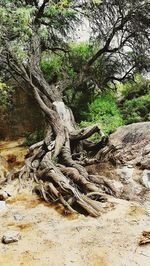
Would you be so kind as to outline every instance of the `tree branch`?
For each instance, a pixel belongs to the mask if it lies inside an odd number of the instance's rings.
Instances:
[[[36,24],[43,15],[46,4],[50,1],[48,0],[44,0],[42,5],[40,7],[38,11],[35,19],[35,22]]]
[[[120,82],[124,80],[131,72],[135,67],[135,65],[133,66],[126,72],[124,76],[120,78],[113,76],[110,77],[111,80],[115,80]]]
[[[118,22],[118,19],[116,22],[114,26],[110,35],[106,41],[106,42],[103,48],[100,49],[88,62],[86,68],[89,68],[103,53],[107,53],[114,52],[121,48],[123,44],[120,47],[112,49],[111,51],[109,48],[110,44],[113,38],[118,31],[122,30],[124,26],[127,22],[131,14],[131,12],[130,12],[123,18],[122,19],[120,25],[116,26]]]

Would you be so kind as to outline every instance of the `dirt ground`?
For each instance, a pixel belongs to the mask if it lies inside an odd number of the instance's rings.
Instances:
[[[0,266],[150,266],[150,244],[139,246],[138,242],[141,235],[144,230],[150,230],[150,200],[143,203],[139,203],[112,198],[108,208],[106,208],[104,213],[98,218],[86,217],[83,215],[75,215],[64,216],[61,208],[54,207],[40,200],[36,195],[32,195],[29,191],[24,190],[16,196],[10,197],[6,202],[6,208],[0,211],[0,239],[1,239],[4,233],[10,230],[16,230],[20,232],[21,238],[18,242],[5,245],[0,241]],[[11,185],[9,189],[11,190]]]
[[[7,230],[16,230],[21,232],[21,241],[7,245],[0,243],[0,266],[59,266],[109,266],[135,266],[137,265],[150,266],[150,244],[143,246],[138,246],[138,240],[143,230],[150,230],[150,218],[149,213],[150,207],[148,202],[143,205],[122,200],[115,200],[110,209],[99,218],[86,217],[82,215],[72,215],[66,217],[60,213],[60,209],[56,209],[41,201],[36,196],[24,192],[8,200],[6,210],[1,212],[0,227],[0,238]],[[17,221],[15,217],[21,217]]]

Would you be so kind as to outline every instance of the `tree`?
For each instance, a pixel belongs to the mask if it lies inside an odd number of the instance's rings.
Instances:
[[[100,161],[94,155],[106,144],[107,140],[97,125],[87,128],[81,130],[77,129],[72,112],[64,103],[63,96],[67,88],[71,86],[78,90],[85,88],[89,82],[100,85],[106,84],[111,81],[118,80],[122,80],[131,74],[134,69],[142,69],[146,67],[141,61],[141,56],[148,57],[148,51],[146,48],[149,43],[149,16],[150,6],[148,1],[127,1],[108,0],[100,1],[46,0],[40,1],[36,0],[6,1],[1,0],[0,7],[1,29],[0,37],[1,55],[1,70],[7,72],[20,84],[21,88],[35,99],[43,113],[43,118],[47,124],[47,128],[44,140],[34,145],[30,149],[30,154],[25,165],[19,173],[19,178],[33,178],[37,184],[36,188],[41,194],[45,200],[58,201],[62,203],[69,211],[74,211],[75,204],[78,204],[90,214],[94,216],[98,216],[101,209],[96,200],[101,200],[104,195],[104,188],[108,193],[113,193],[111,189],[107,184],[107,180],[88,174],[84,166]],[[96,38],[93,38],[96,52],[88,59],[82,67],[78,69],[75,76],[68,76],[62,66],[62,73],[63,79],[50,84],[45,79],[41,67],[41,60],[46,53],[50,56],[51,54],[61,52],[67,57],[69,53],[68,34],[76,28],[82,16],[86,16],[91,22],[91,26]],[[110,59],[112,63],[107,75],[107,66],[104,70],[105,76],[102,83],[98,77],[100,73],[94,74],[94,70],[103,65],[103,62],[108,62]],[[102,140],[96,144],[86,139],[98,131],[102,136]],[[130,51],[125,48],[130,46]],[[113,74],[120,74],[116,76]],[[113,67],[117,64],[116,68]]]

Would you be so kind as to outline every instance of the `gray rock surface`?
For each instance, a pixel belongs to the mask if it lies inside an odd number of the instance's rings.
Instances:
[[[134,171],[133,167],[132,167],[128,165],[124,165],[122,166],[121,166],[116,169],[117,173],[120,177],[121,181],[124,183],[130,183],[132,179],[133,175],[133,169]]]
[[[134,123],[130,125],[119,128],[115,133],[111,134],[109,140],[111,145],[115,146],[115,151],[111,154],[110,155],[117,163],[121,164],[125,164],[134,166],[138,166],[143,169],[150,169],[150,122],[143,122],[139,123]]]
[[[2,239],[2,243],[7,244],[15,242],[18,242],[21,238],[20,232],[16,231],[8,231],[3,235]]]
[[[19,214],[15,214],[14,217],[15,220],[18,221],[22,221],[24,217],[23,216]]]
[[[142,183],[146,188],[150,189],[150,171],[148,170],[144,170],[143,172],[142,179]]]
[[[150,122],[143,122],[139,123],[136,123],[118,128],[116,132],[110,135],[109,140],[108,147],[110,144],[111,150],[104,157],[102,162],[98,165],[92,166],[88,168],[91,174],[97,173],[98,174],[107,177],[110,182],[111,186],[114,185],[114,189],[117,197],[121,197],[130,200],[144,200],[144,197],[147,197],[150,189]],[[118,183],[114,183],[114,179]],[[106,149],[104,147],[104,152]]]

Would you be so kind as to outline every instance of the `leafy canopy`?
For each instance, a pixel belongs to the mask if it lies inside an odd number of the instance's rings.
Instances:
[[[150,34],[150,5],[149,0],[136,0],[136,2],[132,0],[102,0],[104,1],[86,0],[44,0],[40,1],[36,0],[23,0],[19,1],[7,0],[8,1],[1,0],[0,5],[0,24],[1,28],[0,37],[1,65],[2,70],[7,69],[11,75],[20,75],[23,79],[23,69],[25,68],[27,73],[35,68],[35,61],[45,73],[48,69],[53,72],[46,77],[47,80],[54,78],[54,82],[57,82],[56,75],[63,79],[69,76],[73,82],[75,78],[82,83],[89,83],[101,89],[106,87],[111,82],[118,81],[122,81],[134,75],[136,72],[149,71],[150,53],[149,54]],[[70,42],[78,26],[83,21],[90,22],[89,30],[91,37],[89,41],[90,45],[84,48],[90,51],[81,49],[79,57],[79,51],[75,52],[75,47],[72,49]],[[55,60],[56,76],[52,69],[51,62]],[[63,58],[63,66],[60,67],[61,58]],[[59,54],[57,61],[54,55]],[[81,90],[84,89],[77,85]],[[47,55],[48,59],[45,59]]]

